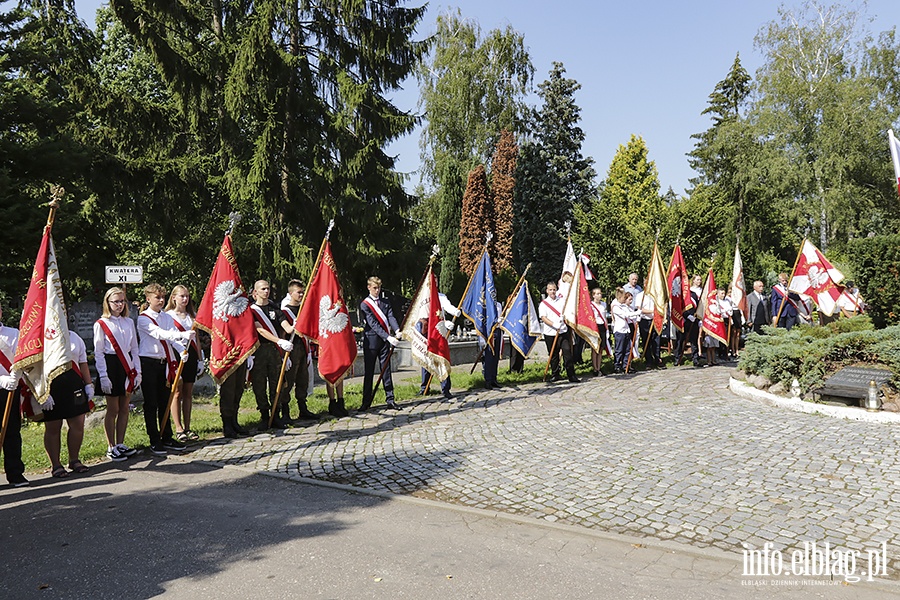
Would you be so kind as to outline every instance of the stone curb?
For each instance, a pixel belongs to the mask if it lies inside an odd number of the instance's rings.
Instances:
[[[729,377],[729,389],[738,396],[754,400],[772,406],[809,414],[819,414],[831,417],[865,422],[889,424],[900,424],[900,413],[878,411],[880,412],[870,412],[861,408],[833,406],[808,402],[801,399],[787,398],[757,389],[748,383]]]

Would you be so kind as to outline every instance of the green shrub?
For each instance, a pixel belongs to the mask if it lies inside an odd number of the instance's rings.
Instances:
[[[804,392],[821,386],[827,377],[843,366],[866,364],[888,366],[893,374],[892,386],[897,387],[900,382],[900,325],[875,331],[871,320],[864,315],[850,319],[841,319],[824,327],[802,325],[795,327],[790,331],[765,327],[766,335],[750,334],[741,357],[739,368],[749,374],[763,375],[773,382],[781,382],[789,386],[793,379],[797,378]]]
[[[900,234],[892,234],[851,240],[848,246],[848,255],[857,284],[864,299],[868,306],[868,311],[877,328],[900,323]]]

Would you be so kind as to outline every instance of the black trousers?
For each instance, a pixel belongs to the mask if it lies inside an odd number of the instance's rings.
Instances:
[[[244,362],[231,373],[221,384],[219,388],[220,399],[219,403],[220,409],[220,414],[223,419],[230,419],[237,416],[240,403],[245,387],[247,372],[246,362]]]
[[[280,400],[281,406],[289,406],[291,390],[294,390],[295,397],[301,409],[305,407],[307,397],[309,382],[309,372],[307,362],[307,350],[303,341],[298,336],[294,341],[294,347],[290,355],[291,367],[285,371],[285,379]]]
[[[567,377],[575,377],[575,363],[573,351],[573,347],[570,330],[556,336],[552,336],[544,335],[544,340],[548,350],[548,353],[552,353],[550,359],[550,367],[552,377],[557,378],[561,376],[560,365],[560,353],[562,353],[563,363],[566,371]],[[553,350],[554,341],[558,338],[555,350]]]
[[[0,390],[0,394],[2,410],[6,410],[7,401],[11,403],[6,435],[3,444],[2,450],[4,461],[4,468],[8,481],[11,476],[20,476],[24,474],[25,468],[22,457],[21,419],[20,408],[20,395],[18,390],[13,391],[10,402],[10,392],[6,390]],[[1,420],[3,412],[0,412]]]
[[[384,374],[382,380],[387,401],[392,401],[394,397],[391,369],[388,358],[391,346],[386,340],[382,340],[377,334],[367,333],[363,337],[364,371],[363,394],[363,403],[372,401],[376,362],[377,361],[379,374],[384,368]]]
[[[653,320],[641,319],[639,325],[641,339],[641,343],[645,345],[646,349],[644,356],[645,362],[648,367],[658,366],[661,362],[660,357],[660,339],[653,325]],[[649,342],[645,341],[649,339]]]
[[[144,399],[144,418],[149,439],[152,446],[159,445],[161,441],[168,442],[174,438],[171,425],[171,418],[167,420],[165,428],[161,434],[159,428],[166,409],[169,397],[169,390],[166,386],[166,359],[161,359],[141,357],[142,379],[141,388]]]
[[[282,362],[281,355],[275,343],[261,343],[254,354],[254,361],[251,376],[252,387],[256,400],[258,410],[262,413],[268,413],[271,406],[275,405],[276,390]]]

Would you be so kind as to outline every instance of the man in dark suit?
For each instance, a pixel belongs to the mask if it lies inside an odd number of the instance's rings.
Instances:
[[[382,281],[377,277],[370,277],[367,282],[368,295],[360,305],[360,314],[364,329],[363,336],[364,372],[363,397],[360,410],[364,411],[370,409],[373,398],[373,378],[375,374],[376,359],[378,359],[379,370],[384,369],[383,381],[387,408],[400,409],[395,402],[389,357],[391,348],[397,345],[400,341],[394,336],[399,328],[389,301],[381,296]]]
[[[780,273],[778,276],[778,283],[773,286],[770,298],[770,314],[773,320],[772,324],[789,330],[798,322],[798,305],[801,300],[798,294],[788,291],[788,277],[787,273]],[[773,319],[778,318],[777,324]]]
[[[762,281],[756,280],[753,285],[753,291],[748,295],[749,307],[749,322],[752,326],[752,330],[757,333],[762,334],[762,326],[770,324],[771,320],[769,305],[763,293],[764,289],[764,285]]]

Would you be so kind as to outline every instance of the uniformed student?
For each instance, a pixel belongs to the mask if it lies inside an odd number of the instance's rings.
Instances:
[[[259,336],[259,346],[253,356],[253,366],[251,372],[252,387],[261,419],[260,430],[269,428],[270,407],[274,406],[276,413],[272,422],[273,426],[282,428],[290,424],[278,418],[278,412],[288,412],[287,416],[289,421],[289,411],[283,411],[280,402],[276,402],[276,392],[281,370],[283,352],[291,353],[295,345],[283,337],[291,332],[292,328],[287,322],[284,314],[279,306],[270,300],[270,290],[269,281],[259,280],[254,284],[253,295],[254,302],[250,307],[253,312],[257,332]]]
[[[395,400],[389,360],[390,350],[399,343],[396,333],[399,328],[390,303],[386,298],[381,297],[382,282],[379,277],[368,277],[367,283],[368,295],[361,303],[359,308],[361,320],[364,328],[363,335],[364,372],[363,397],[360,411],[367,411],[371,406],[374,394],[373,385],[377,364],[379,373],[383,371],[382,379],[388,408],[400,410]]]
[[[615,298],[611,304],[611,311],[613,322],[613,333],[615,341],[614,360],[614,374],[620,374],[626,371],[629,353],[631,352],[633,336],[632,331],[633,326],[641,318],[641,311],[633,309],[634,301],[632,295],[620,287],[616,289]]]
[[[11,403],[7,425],[6,435],[3,442],[2,451],[4,462],[4,470],[8,483],[13,487],[24,487],[30,485],[29,481],[24,477],[25,467],[22,457],[21,419],[20,406],[21,388],[25,385],[17,373],[12,374],[12,365],[17,345],[19,332],[15,328],[4,326],[2,322],[2,306],[0,306],[0,420],[7,407],[7,402]]]
[[[187,350],[187,359],[184,364],[172,405],[171,418],[175,428],[175,439],[183,443],[199,441],[199,435],[191,430],[191,425],[193,390],[197,378],[205,369],[204,355],[196,338],[189,343]],[[188,288],[182,285],[175,285],[172,290],[165,308],[166,313],[171,317],[176,329],[181,332],[191,331],[196,313]]]
[[[282,420],[291,421],[290,412],[290,396],[293,388],[299,411],[299,420],[317,420],[319,416],[309,410],[307,404],[308,393],[311,376],[311,362],[308,342],[298,335],[294,340],[290,358],[291,367],[285,371],[285,380],[281,398],[282,414]],[[305,293],[305,285],[297,279],[289,281],[287,297],[282,301],[282,310],[289,326],[293,328],[297,316]]]
[[[599,334],[601,348],[599,353],[592,348],[592,366],[594,375],[599,376],[603,374],[601,370],[602,362],[602,352],[608,348],[607,305],[603,298],[602,290],[598,287],[594,287],[591,291],[591,306],[597,326]]]
[[[562,380],[560,365],[560,354],[562,355],[563,363],[569,381],[575,383],[579,382],[575,372],[575,364],[571,334],[562,316],[564,298],[557,295],[558,285],[551,281],[545,287],[546,295],[539,305],[538,313],[542,326],[542,334],[550,356],[550,368],[553,382]]]
[[[641,345],[645,348],[644,354],[645,364],[648,369],[653,369],[657,368],[661,365],[660,352],[660,339],[653,325],[656,308],[653,298],[642,289],[637,295],[634,303],[636,310],[640,310],[641,316],[638,324]]]

